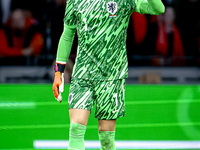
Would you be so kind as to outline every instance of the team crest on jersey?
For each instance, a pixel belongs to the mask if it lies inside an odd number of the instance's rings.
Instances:
[[[116,15],[115,13],[116,13],[118,9],[117,4],[116,2],[111,1],[107,3],[107,11],[111,14],[113,14],[108,17],[112,18],[117,16]]]

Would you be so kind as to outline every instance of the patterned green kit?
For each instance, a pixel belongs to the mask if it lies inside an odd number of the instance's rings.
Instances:
[[[95,117],[98,119],[107,120],[116,119],[125,115],[125,105],[124,101],[125,91],[125,79],[128,75],[128,65],[126,51],[126,33],[128,26],[130,16],[133,10],[138,12],[139,5],[144,0],[117,0],[113,1],[105,0],[68,0],[67,3],[64,21],[66,26],[77,29],[79,43],[76,61],[73,72],[69,98],[69,109],[72,108],[85,109],[91,111],[95,103],[96,105]]]
[[[124,103],[125,97],[125,79],[116,80],[110,81],[89,80],[79,79],[74,79],[73,77],[70,88],[70,93],[68,101],[69,103],[69,109],[71,108],[84,109],[91,111],[94,105],[95,104],[96,104],[96,108],[95,115],[96,118],[102,120],[107,120],[116,119],[125,115],[125,101]]]
[[[138,11],[139,5],[144,0],[117,0],[113,1],[107,0],[68,0],[67,3],[65,16],[64,20],[65,24],[72,28],[77,28],[78,37],[79,41],[78,48],[78,52],[73,72],[73,77],[78,78],[93,80],[113,80],[126,78],[128,74],[128,65],[126,53],[126,33],[129,21],[130,16],[133,11]]]

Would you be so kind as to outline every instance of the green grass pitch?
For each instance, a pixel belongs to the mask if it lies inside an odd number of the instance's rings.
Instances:
[[[200,86],[196,85],[126,85],[126,116],[117,120],[116,131],[116,140],[151,141],[200,141]],[[68,97],[69,85],[65,85],[65,91],[63,95],[63,103],[59,104],[54,98],[51,84],[0,84],[0,150],[33,150],[33,140],[68,140],[69,124],[69,118],[67,100]],[[94,109],[90,116],[85,137],[85,140],[98,140],[97,121],[94,117]]]

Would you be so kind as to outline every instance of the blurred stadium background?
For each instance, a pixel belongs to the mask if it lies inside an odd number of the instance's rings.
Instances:
[[[166,14],[158,16],[142,15],[135,13],[132,14],[127,34],[127,53],[129,64],[129,76],[126,80],[126,117],[121,118],[117,121],[116,134],[116,147],[121,150],[130,149],[171,149],[169,150],[182,149],[187,150],[192,149],[196,150],[200,148],[200,49],[200,0],[162,0],[166,7]],[[68,142],[69,118],[67,100],[68,97],[70,77],[75,59],[76,55],[77,37],[75,37],[71,55],[66,68],[65,77],[66,84],[65,85],[64,100],[62,104],[57,103],[53,96],[52,90],[53,74],[53,66],[55,59],[57,44],[63,28],[63,20],[66,0],[36,0],[32,1],[22,0],[0,0],[0,150],[67,149]],[[85,144],[87,149],[99,149],[97,126],[97,121],[94,117],[94,109],[89,120],[85,138],[86,142]]]

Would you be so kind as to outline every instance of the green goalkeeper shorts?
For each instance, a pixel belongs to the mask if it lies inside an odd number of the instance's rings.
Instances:
[[[95,118],[99,119],[100,120],[110,120],[117,119],[117,118],[125,116],[125,79],[113,80],[107,81],[87,80],[76,78],[72,78],[71,84],[70,87],[70,92],[68,100],[69,108],[70,109],[85,109],[91,111],[94,105],[96,105]]]

